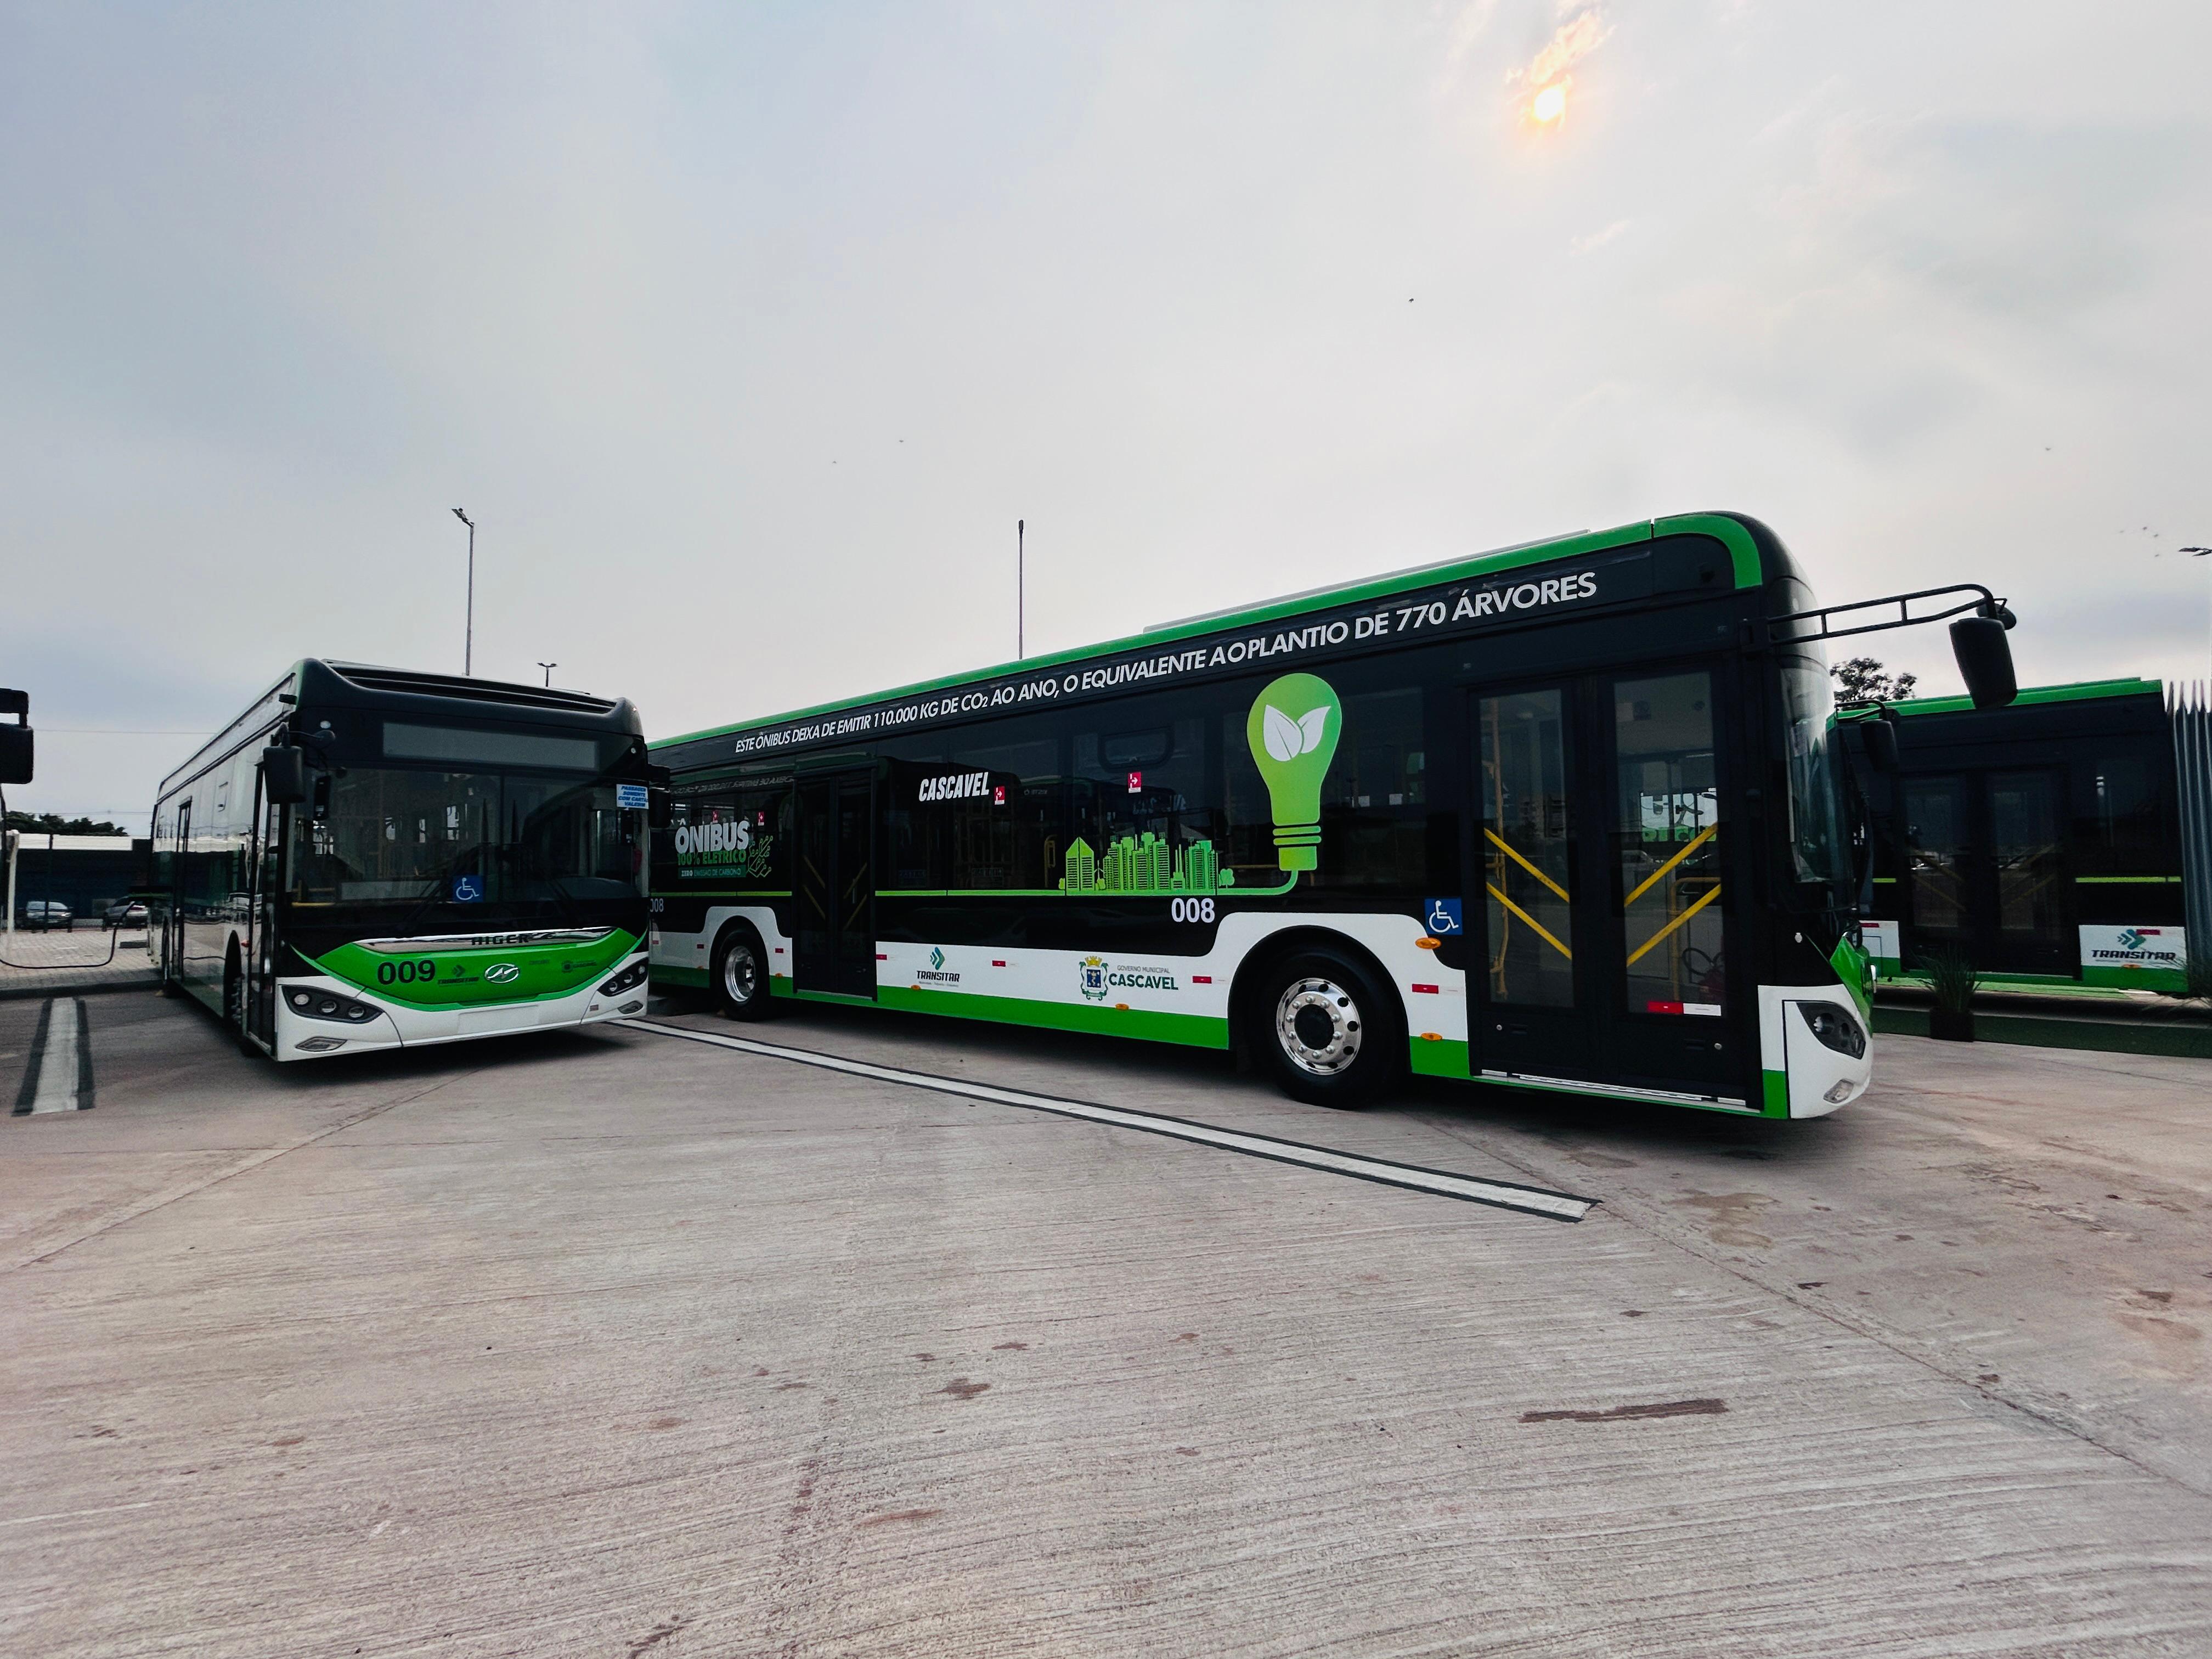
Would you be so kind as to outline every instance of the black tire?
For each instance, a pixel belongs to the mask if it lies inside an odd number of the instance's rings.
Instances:
[[[736,1020],[754,1021],[769,1018],[772,1011],[768,955],[757,932],[748,924],[738,923],[724,930],[712,954],[710,989],[724,1017]]]
[[[1309,1103],[1351,1109],[1366,1105],[1396,1082],[1405,1068],[1405,1045],[1395,1000],[1372,971],[1348,953],[1322,947],[1300,951],[1263,969],[1247,1004],[1247,1042],[1256,1060],[1290,1097]]]

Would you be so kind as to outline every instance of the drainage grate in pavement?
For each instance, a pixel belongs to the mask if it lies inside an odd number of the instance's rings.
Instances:
[[[1566,1222],[1579,1222],[1599,1200],[1408,1164],[1177,1118],[892,1067],[822,1053],[639,1019],[616,1022],[638,1030],[972,1099],[1018,1107],[1170,1138],[1249,1156]]]

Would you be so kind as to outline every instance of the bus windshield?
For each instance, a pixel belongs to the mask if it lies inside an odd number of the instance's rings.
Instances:
[[[349,767],[317,777],[309,809],[297,813],[287,890],[295,903],[321,906],[356,903],[484,904],[504,913],[537,910],[564,921],[579,921],[578,902],[635,899],[641,890],[641,813],[619,808],[612,780],[477,770]]]
[[[1832,695],[1826,665],[1816,652],[1784,657],[1781,663],[1781,681],[1787,729],[1789,797],[1792,849],[1797,881],[1822,887],[1824,903],[1838,904],[1849,881],[1832,761]]]

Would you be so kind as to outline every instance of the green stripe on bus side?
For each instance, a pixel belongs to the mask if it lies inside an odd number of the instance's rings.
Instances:
[[[2021,689],[2008,708],[2131,696],[2159,695],[2163,690],[2162,682],[2155,679],[2126,678]],[[1973,711],[1974,706],[1969,696],[1951,696],[1908,699],[1887,705],[1894,712],[1905,715]]]
[[[1764,580],[1755,544],[1741,524],[1720,515],[1696,514],[1638,523],[1480,556],[1455,565],[1401,574],[1063,652],[1013,662],[679,735],[651,744],[657,750],[823,714],[1069,664],[1274,621],[1462,580],[1472,580],[1535,564],[1647,543],[1663,534],[1704,534],[1721,541],[1729,552],[1737,587],[1758,587]]]
[[[1126,1036],[1218,1049],[1230,1048],[1229,1025],[1226,1018],[1086,1004],[1071,1004],[898,987],[883,987],[879,992],[878,1006],[895,1009],[1013,1024],[1043,1029]]]
[[[1764,1115],[1785,1118],[1789,1115],[1789,1093],[1787,1074],[1783,1071],[1766,1070],[1762,1073]]]
[[[847,994],[807,989],[795,989],[788,994],[799,1000],[851,1006],[883,1006],[878,999]],[[775,994],[775,983],[771,980],[771,994]]]
[[[2081,876],[2074,878],[2078,884],[2181,884],[2183,878],[2178,875],[2121,875],[2118,876]]]
[[[1448,1039],[1425,1040],[1418,1036],[1409,1039],[1409,1067],[1413,1074],[1466,1079],[1469,1075],[1469,1045],[1466,1041]]]

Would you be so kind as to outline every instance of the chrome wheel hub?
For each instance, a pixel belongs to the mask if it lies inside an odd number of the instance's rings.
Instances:
[[[725,954],[723,973],[725,993],[732,1003],[741,1005],[750,1002],[756,994],[758,984],[758,965],[748,945],[735,945]]]
[[[1283,992],[1275,1013],[1275,1027],[1283,1054],[1299,1069],[1314,1076],[1327,1077],[1342,1073],[1355,1060],[1362,1041],[1363,1024],[1359,1010],[1347,991],[1332,981],[1320,978],[1303,978],[1294,981]]]

